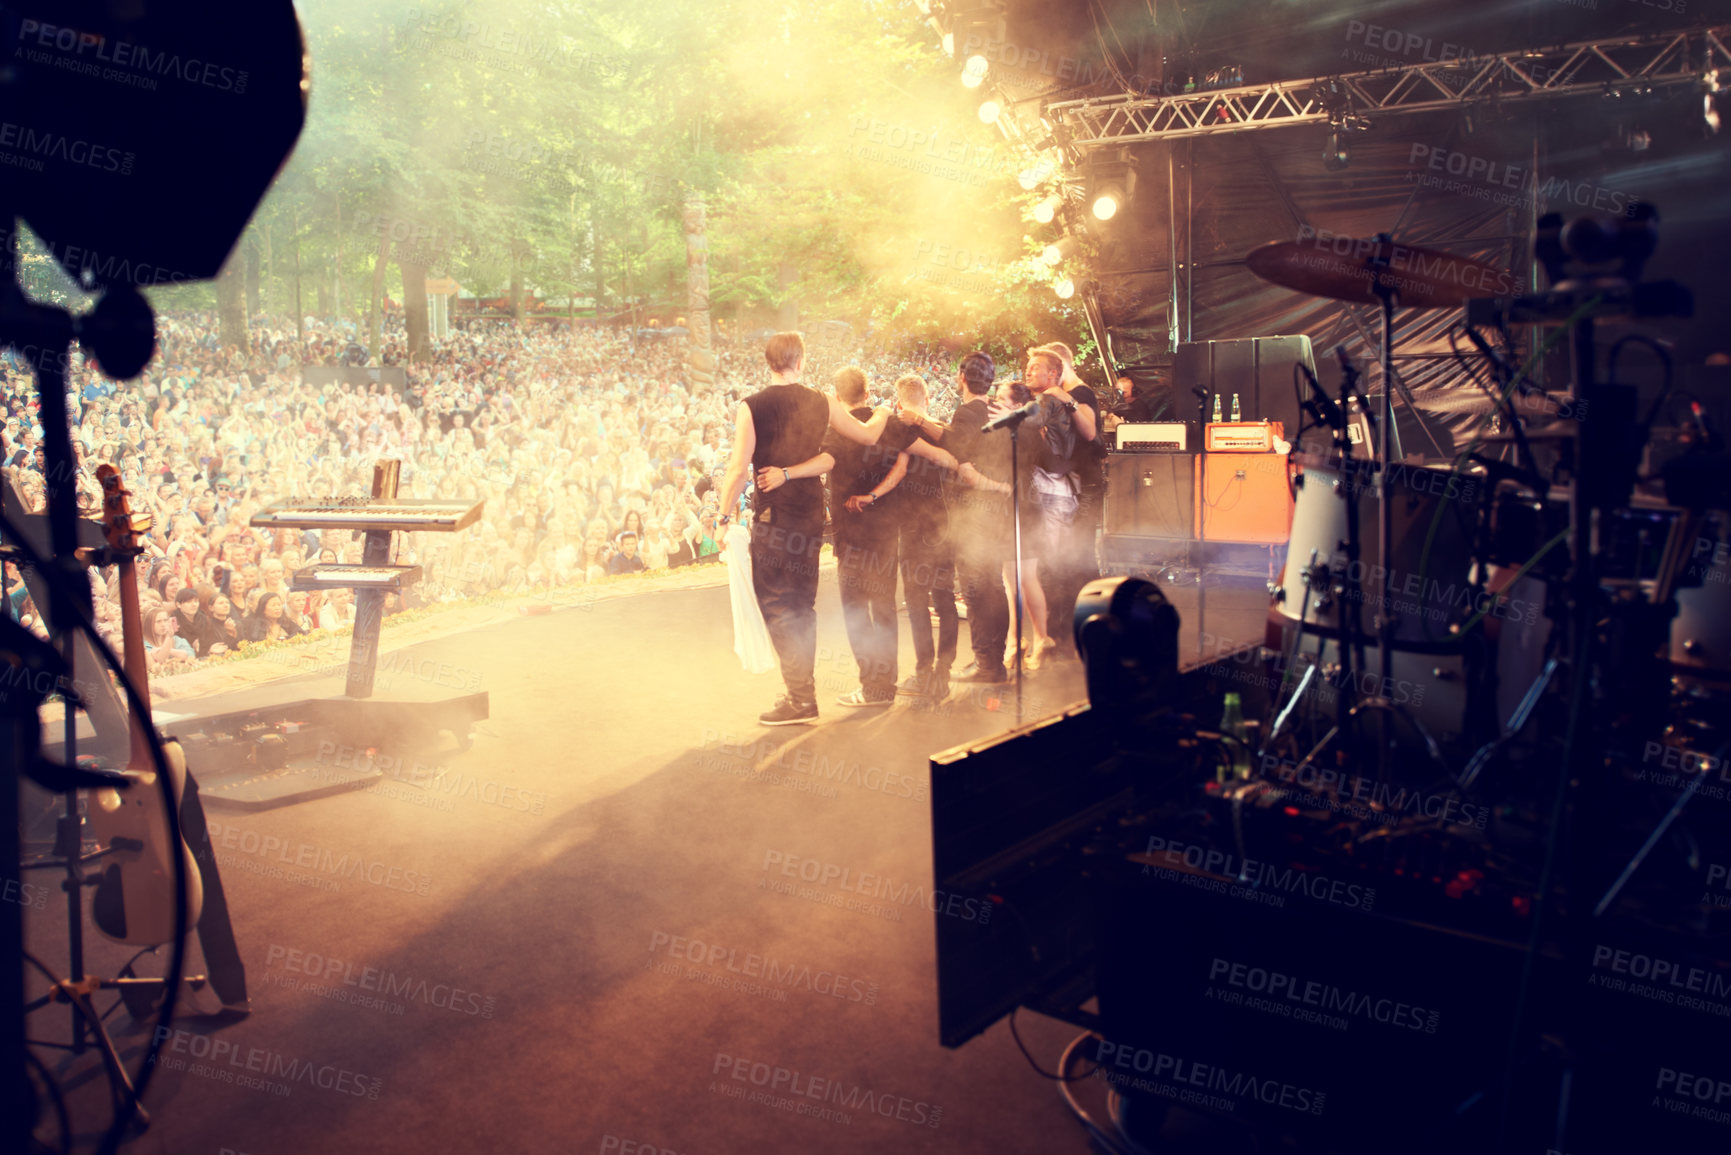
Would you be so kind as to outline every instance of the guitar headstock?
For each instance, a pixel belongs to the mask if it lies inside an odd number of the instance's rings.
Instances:
[[[120,473],[112,464],[104,463],[97,467],[96,476],[103,489],[103,524],[105,538],[110,548],[121,551],[134,552],[138,551],[137,538],[151,527],[149,516],[134,516],[130,504],[130,493],[125,487]]]

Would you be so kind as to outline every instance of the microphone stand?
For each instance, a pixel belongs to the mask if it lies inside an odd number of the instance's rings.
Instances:
[[[1208,416],[1207,410],[1208,390],[1199,385],[1195,391],[1198,398],[1199,436],[1195,486],[1197,497],[1197,559],[1198,611],[1197,656],[1202,658],[1203,639],[1207,632],[1205,627],[1206,607],[1206,560],[1207,473],[1206,469]]]
[[[1020,429],[1032,414],[1017,411],[1007,415],[998,428],[1008,428],[1011,433],[1011,490],[1014,552],[1013,561],[1015,613],[1014,679],[1016,703],[1016,725],[1021,726],[1023,710],[1023,674],[1022,643],[1024,608],[1022,588],[1022,538],[1020,524],[1019,445]]]

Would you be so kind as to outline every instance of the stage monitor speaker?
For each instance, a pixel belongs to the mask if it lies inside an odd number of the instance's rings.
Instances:
[[[1106,460],[1107,484],[1104,511],[1104,534],[1109,537],[1119,536],[1190,540],[1193,536],[1193,493],[1196,455],[1185,453],[1114,454]]]
[[[1197,403],[1190,391],[1199,385],[1207,390],[1210,418],[1214,393],[1221,395],[1222,417],[1230,420],[1233,393],[1240,398],[1240,418],[1244,421],[1277,421],[1283,423],[1289,437],[1300,428],[1300,411],[1293,387],[1293,363],[1300,362],[1316,369],[1309,336],[1299,335],[1182,343],[1176,351],[1172,387],[1175,416],[1191,424],[1196,445],[1204,432],[1197,422]]]
[[[1280,454],[1210,454],[1201,458],[1205,480],[1196,516],[1197,529],[1206,541],[1220,543],[1283,545],[1290,539],[1294,503],[1288,475],[1287,456]]]

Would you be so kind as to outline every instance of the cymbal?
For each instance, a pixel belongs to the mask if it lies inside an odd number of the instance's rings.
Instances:
[[[1568,419],[1554,422],[1548,425],[1525,430],[1525,438],[1528,442],[1539,441],[1568,441],[1579,437],[1580,421]],[[1487,436],[1480,439],[1482,444],[1508,444],[1515,443],[1517,439],[1511,431]]]
[[[1443,308],[1459,306],[1471,298],[1514,295],[1522,287],[1512,275],[1487,264],[1438,250],[1390,242],[1319,235],[1314,241],[1274,242],[1255,249],[1247,258],[1247,266],[1259,278],[1305,294],[1352,303],[1381,304],[1377,288],[1392,291],[1396,308]]]

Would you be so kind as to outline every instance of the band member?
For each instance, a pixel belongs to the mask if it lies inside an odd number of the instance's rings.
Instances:
[[[1002,578],[1003,565],[1012,555],[1013,529],[1010,504],[1011,474],[1009,434],[980,432],[990,415],[989,395],[995,378],[995,365],[989,354],[978,350],[963,357],[956,379],[963,399],[948,427],[939,426],[923,414],[904,405],[900,418],[919,427],[927,436],[938,436],[960,465],[944,489],[956,572],[967,606],[971,645],[976,661],[955,679],[967,683],[999,684],[1007,681],[1004,660],[1009,614]]]
[[[852,707],[885,707],[895,702],[897,665],[896,572],[898,546],[895,507],[900,498],[898,486],[908,470],[908,454],[901,449],[917,437],[917,431],[900,422],[891,422],[876,445],[864,446],[831,432],[822,449],[835,463],[827,473],[838,581],[845,623],[859,669],[860,687],[838,698],[841,705]],[[861,422],[871,417],[865,373],[857,367],[847,367],[835,374],[834,393]]]
[[[862,424],[840,401],[803,385],[804,342],[797,332],[774,334],[764,351],[772,383],[739,403],[732,453],[718,503],[726,526],[752,469],[756,478],[751,547],[754,589],[780,666],[787,693],[759,719],[765,726],[814,722],[818,716],[815,684],[817,560],[823,537],[823,493],[818,477],[834,463],[821,449],[827,429],[859,445],[875,444],[889,414],[884,409]]]
[[[1041,390],[1030,375],[1030,388],[1074,405],[1072,446],[1066,460],[1060,459],[1062,438],[1043,437],[1038,465],[1047,475],[1044,479],[1036,472],[1036,482],[1054,490],[1062,484],[1076,492],[1075,514],[1066,523],[1060,519],[1052,525],[1055,549],[1047,557],[1043,585],[1047,603],[1046,636],[1051,640],[1054,657],[1074,658],[1073,618],[1076,600],[1084,584],[1100,576],[1096,537],[1102,522],[1105,487],[1105,445],[1100,435],[1100,407],[1094,391],[1075,374],[1071,349],[1059,341],[1040,347],[1058,356],[1063,368],[1054,389]],[[1057,471],[1070,467],[1060,481]]]
[[[914,457],[896,493],[903,589],[908,612],[917,669],[897,688],[900,693],[932,700],[946,699],[949,693],[949,675],[957,652],[958,622],[955,586],[955,563],[944,496],[946,472],[924,458]],[[895,382],[899,413],[923,413],[928,403],[925,382],[916,374],[905,374]],[[932,617],[937,617],[935,648]]]

